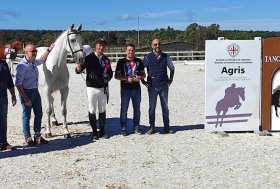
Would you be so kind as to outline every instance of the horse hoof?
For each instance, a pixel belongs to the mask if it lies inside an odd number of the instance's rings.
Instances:
[[[45,133],[45,138],[51,138],[52,136],[52,134],[50,133]]]
[[[58,126],[58,124],[59,126],[58,121],[52,121],[52,125],[54,126]]]
[[[72,136],[68,133],[69,134],[64,134],[64,139],[72,138],[70,137]]]

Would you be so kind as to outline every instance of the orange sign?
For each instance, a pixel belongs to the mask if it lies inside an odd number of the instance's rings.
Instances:
[[[280,71],[279,73],[280,67],[280,38],[269,38],[263,40],[263,44],[262,71],[262,94],[261,98],[262,102],[261,108],[262,114],[262,130],[280,130],[280,119],[278,115],[278,108],[280,100]]]

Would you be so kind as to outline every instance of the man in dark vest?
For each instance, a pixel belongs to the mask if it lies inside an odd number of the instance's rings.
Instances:
[[[159,39],[154,39],[151,44],[152,52],[146,55],[143,62],[144,65],[147,69],[148,76],[147,81],[143,80],[142,79],[142,83],[148,88],[149,100],[149,120],[150,128],[148,134],[155,134],[155,112],[157,100],[158,95],[160,98],[163,117],[164,127],[164,133],[173,133],[173,131],[170,127],[169,122],[168,96],[169,87],[173,80],[175,68],[173,64],[170,56],[162,52],[160,47],[160,43]],[[168,78],[167,67],[171,71]]]

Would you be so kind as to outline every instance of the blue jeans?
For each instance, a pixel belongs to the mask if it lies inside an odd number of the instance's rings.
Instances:
[[[124,130],[126,129],[127,119],[127,113],[129,105],[130,99],[132,100],[133,110],[133,121],[134,127],[138,127],[140,122],[140,116],[141,112],[140,112],[141,94],[141,89],[129,90],[121,88],[121,106],[120,119],[121,129]]]
[[[23,111],[22,112],[22,124],[24,137],[27,138],[31,137],[30,130],[30,123],[31,113],[31,109],[33,109],[34,117],[34,136],[41,136],[41,130],[42,112],[42,108],[41,97],[39,93],[38,89],[24,89],[26,95],[30,100],[32,104],[32,107],[27,107],[22,97],[20,96],[21,103]]]
[[[7,97],[1,97],[0,95],[0,143],[6,143],[7,141],[7,121],[8,105],[8,101]]]
[[[163,120],[164,124],[164,129],[167,130],[169,129],[169,118],[168,99],[168,90],[169,92],[168,85],[165,83],[164,83],[157,86],[151,86],[148,88],[149,100],[149,123],[151,128],[154,128],[155,126],[155,111],[157,103],[157,98],[159,95],[161,104]]]

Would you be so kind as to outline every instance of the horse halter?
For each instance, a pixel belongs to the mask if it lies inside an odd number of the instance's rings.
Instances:
[[[73,34],[77,34],[77,32],[69,32],[68,30],[67,37],[67,41],[69,45],[70,51],[71,49],[72,56],[76,53],[80,51],[84,52],[83,51],[83,49],[82,48],[78,50],[74,51],[73,50],[71,46],[71,45],[70,41],[69,36]]]

